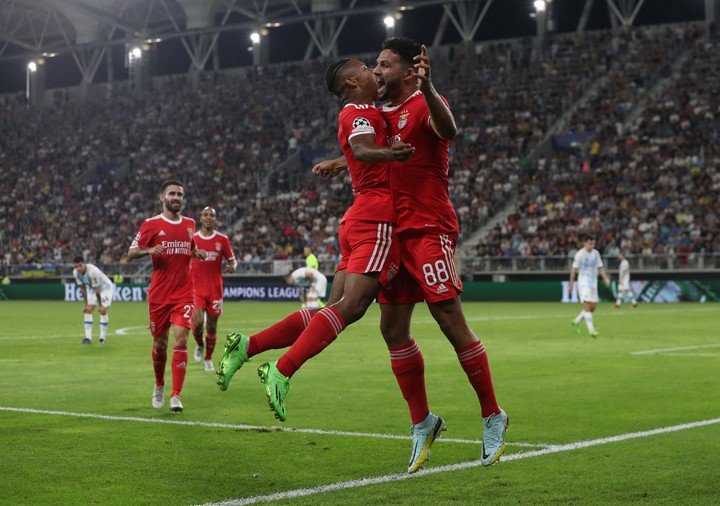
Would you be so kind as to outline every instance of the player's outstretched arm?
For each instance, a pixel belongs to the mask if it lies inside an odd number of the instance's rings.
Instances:
[[[350,139],[350,145],[352,149],[353,155],[357,160],[367,162],[374,163],[396,161],[403,161],[409,159],[415,151],[414,147],[407,143],[397,142],[389,147],[378,146],[375,142],[375,136],[371,134],[365,135],[358,135]]]
[[[453,115],[448,106],[442,99],[435,89],[431,79],[431,69],[426,46],[422,45],[421,50],[421,54],[414,58],[416,62],[414,76],[419,79],[420,90],[423,94],[430,113],[430,124],[439,137],[446,140],[452,140],[457,133],[457,126]]]

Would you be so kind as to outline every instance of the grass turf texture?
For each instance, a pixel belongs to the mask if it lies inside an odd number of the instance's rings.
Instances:
[[[255,358],[236,375],[227,392],[219,392],[213,375],[192,360],[195,343],[189,344],[190,360],[183,396],[185,413],[175,414],[149,406],[153,382],[145,303],[116,303],[111,307],[108,345],[97,344],[97,315],[92,346],[83,346],[81,303],[0,301],[4,324],[0,339],[0,502],[11,504],[194,504],[250,497],[404,472],[410,450],[409,440],[164,424],[6,411],[9,407],[152,419],[276,426],[255,372],[258,365],[281,355],[272,351]],[[579,305],[512,303],[469,303],[464,306],[469,321],[488,349],[499,401],[512,417],[506,455],[533,450],[512,443],[566,444],[720,417],[720,337],[717,332],[720,306],[711,304],[644,305],[613,310],[608,303],[599,306],[594,320],[602,335],[597,339],[575,333],[568,321],[580,311]],[[282,501],[297,504],[520,503],[720,503],[720,423],[709,426],[502,463],[488,469],[478,467]],[[308,363],[293,377],[286,427],[408,435],[409,416],[390,369],[388,355],[378,331],[379,311],[373,306],[364,319],[346,330],[330,348]],[[424,307],[417,306],[412,331],[424,353],[430,408],[447,420],[446,438],[479,439],[481,434],[479,406],[453,352]],[[219,334],[234,329],[254,333],[298,308],[290,303],[226,303]],[[447,442],[437,441],[426,469],[479,459],[479,444]],[[719,344],[712,347],[631,356],[633,351]],[[219,359],[224,338],[219,338],[214,363]],[[169,393],[170,363],[165,374]]]

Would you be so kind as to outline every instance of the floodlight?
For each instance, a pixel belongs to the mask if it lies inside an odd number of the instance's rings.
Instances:
[[[389,28],[393,28],[395,25],[395,20],[393,16],[389,15],[385,17],[383,21],[386,27]]]
[[[533,4],[536,11],[539,12],[544,12],[546,9],[546,1],[544,0],[535,0]]]
[[[27,67],[30,72],[36,72],[37,70],[37,63],[34,61],[30,61]]]
[[[133,47],[129,53],[130,58],[133,59],[138,59],[142,57],[142,51],[140,47]]]
[[[255,44],[256,44],[260,43],[261,37],[260,33],[256,32],[252,32],[250,36],[250,40]]]

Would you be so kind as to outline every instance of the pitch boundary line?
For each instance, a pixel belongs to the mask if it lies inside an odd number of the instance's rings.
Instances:
[[[720,348],[720,342],[715,344],[699,345],[691,346],[679,347],[663,348],[637,351],[629,353],[632,355],[646,355],[676,352],[690,350],[695,350],[713,348]]]
[[[367,486],[411,479],[447,472],[463,470],[482,466],[479,460],[465,462],[421,470],[414,474],[393,474],[340,482],[309,488],[305,488],[265,495],[261,495],[202,504],[202,506],[235,506],[303,497]],[[591,440],[582,441],[561,445],[553,445],[545,449],[515,453],[503,457],[501,464],[532,457],[547,455],[640,438],[717,424],[720,424],[720,418],[713,419],[642,431]]]
[[[369,438],[378,439],[403,440],[410,441],[411,437],[402,435],[345,431],[339,431],[319,429],[272,426],[262,426],[243,424],[232,424],[216,422],[209,422],[182,420],[172,420],[157,418],[149,418],[125,416],[107,415],[92,413],[85,413],[55,410],[42,410],[31,408],[23,408],[0,406],[0,411],[73,417],[117,421],[164,424],[172,425],[198,427],[223,428],[246,431],[294,433]],[[441,437],[438,442],[480,445],[483,441],[479,440]],[[553,446],[547,443],[529,443],[520,442],[516,443],[508,443],[509,446],[536,448],[548,448]]]

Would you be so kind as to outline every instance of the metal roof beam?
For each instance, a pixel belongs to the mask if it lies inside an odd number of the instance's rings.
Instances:
[[[138,27],[130,25],[122,19],[94,6],[87,4],[80,0],[55,0],[56,2],[65,6],[69,9],[87,16],[100,22],[105,23],[115,28],[118,28],[130,34],[134,34],[140,29]]]
[[[343,9],[331,12],[300,14],[277,18],[269,18],[264,21],[268,24],[278,23],[282,25],[292,24],[321,19],[339,18],[362,14],[387,13],[387,6],[383,5],[356,7],[349,9]],[[143,35],[142,38],[161,38],[165,40],[205,34],[217,34],[234,31],[255,29],[259,26],[257,21],[247,21],[239,23],[227,24],[223,26],[216,26],[195,30],[178,30],[171,32],[154,32]],[[123,45],[136,37],[132,37],[82,44],[69,45],[65,48],[56,50],[57,54],[64,54],[83,48],[90,49],[118,45]],[[422,2],[416,1],[409,1],[403,5],[409,9],[426,7],[435,5],[454,4],[456,0],[423,0]],[[6,61],[21,58],[28,59],[35,55],[26,53],[12,56],[0,57],[0,61]]]

